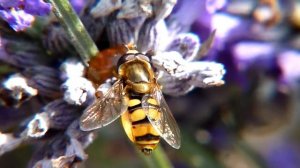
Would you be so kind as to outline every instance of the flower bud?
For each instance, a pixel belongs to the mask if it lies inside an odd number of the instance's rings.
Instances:
[[[62,96],[59,85],[60,86],[62,82],[59,78],[59,73],[60,72],[55,69],[49,67],[43,66],[35,66],[30,68],[26,68],[22,73],[28,80],[28,85],[37,89],[40,96],[41,95],[50,98],[57,98]]]
[[[50,123],[49,120],[50,119],[47,113],[37,113],[32,120],[28,123],[27,128],[27,136],[30,137],[35,138],[39,138],[45,135],[46,132],[48,131]]]
[[[108,38],[108,42],[109,41],[111,46],[115,46],[127,44],[135,42],[134,41],[134,37],[135,27],[132,27],[128,20],[122,19],[117,19],[113,20],[113,19],[107,24],[106,29],[107,34]]]
[[[4,84],[0,90],[0,99],[2,104],[7,106],[11,106],[18,107],[23,103],[28,100],[32,97],[37,95],[38,94],[38,90],[28,85],[28,81],[25,77],[20,74],[16,74],[12,75],[2,83]]]
[[[49,124],[49,128],[60,129],[66,129],[76,118],[80,116],[80,112],[84,109],[77,106],[71,105],[66,102],[62,99],[57,99],[47,104],[43,109],[43,113],[46,113],[49,119],[48,118]]]
[[[190,33],[184,33],[186,34],[181,34],[176,37],[175,38],[168,47],[167,51],[176,51],[180,53],[184,59],[189,61],[194,59],[195,55],[196,57],[197,52],[199,49],[200,44],[198,36],[195,35]]]
[[[74,78],[70,78],[61,86],[64,91],[64,100],[70,104],[77,105],[84,105],[84,104],[89,102],[94,96],[95,90],[92,83],[88,80],[86,78],[80,77],[72,77]]]

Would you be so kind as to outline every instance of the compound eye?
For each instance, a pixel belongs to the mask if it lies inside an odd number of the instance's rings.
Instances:
[[[138,57],[140,59],[144,60],[145,61],[150,62],[150,60],[149,56],[142,54],[140,54],[135,57]]]
[[[119,67],[121,65],[129,61],[134,59],[135,57],[135,55],[133,54],[126,54],[124,55],[123,55],[119,58],[117,66]]]

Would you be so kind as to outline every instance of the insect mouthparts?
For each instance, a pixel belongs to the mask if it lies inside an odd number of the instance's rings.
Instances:
[[[146,148],[142,148],[141,151],[146,155],[150,155],[152,153],[152,149]]]

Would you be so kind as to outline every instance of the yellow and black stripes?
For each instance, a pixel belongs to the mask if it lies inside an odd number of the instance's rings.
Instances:
[[[130,94],[129,96],[128,111],[124,114],[122,116],[122,123],[126,133],[131,141],[135,143],[145,154],[150,154],[151,152],[157,145],[159,143],[160,137],[156,130],[154,129],[146,115],[146,112],[144,108],[143,110],[141,99],[142,101],[143,94]],[[148,105],[154,107],[150,107],[151,111],[151,116],[157,116],[158,113],[155,102]]]
[[[143,136],[139,136],[135,137],[136,141],[144,141],[155,140],[159,140],[160,137],[159,136],[155,136],[151,134],[147,134]]]

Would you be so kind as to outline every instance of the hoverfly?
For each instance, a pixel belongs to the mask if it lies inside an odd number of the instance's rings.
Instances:
[[[180,132],[176,122],[162,94],[160,85],[157,83],[154,71],[150,63],[150,57],[137,51],[133,48],[128,48],[128,51],[118,60],[117,69],[117,80],[106,94],[101,98],[97,98],[94,103],[89,106],[84,112],[80,119],[80,126],[83,131],[88,131],[103,127],[109,124],[121,116],[122,125],[128,137],[145,155],[149,155],[156,147],[159,142],[161,137],[170,145],[176,149],[180,148],[181,141],[180,136]]]

